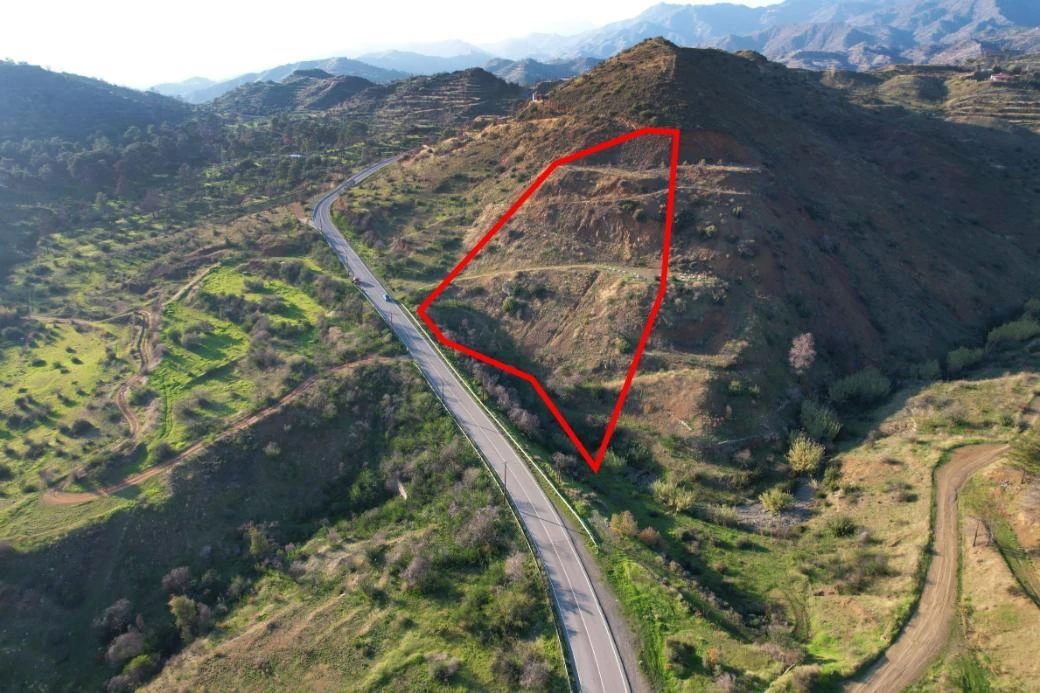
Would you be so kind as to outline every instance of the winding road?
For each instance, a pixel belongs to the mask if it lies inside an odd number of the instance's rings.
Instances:
[[[359,281],[359,288],[402,342],[435,392],[502,482],[546,571],[579,687],[583,691],[629,691],[639,686],[637,674],[626,669],[618,642],[601,600],[607,596],[606,587],[592,578],[583,552],[579,548],[580,536],[561,515],[536,480],[535,476],[501,429],[463,383],[439,351],[406,313],[402,306],[384,297],[388,292],[343,237],[331,220],[331,205],[345,189],[358,184],[380,170],[398,161],[399,156],[383,160],[355,174],[320,199],[314,207],[313,222],[348,272]],[[625,653],[630,669],[634,668],[632,653]]]
[[[980,444],[958,448],[935,474],[935,498],[936,508],[932,556],[921,597],[913,615],[897,639],[877,662],[845,689],[857,693],[889,693],[904,690],[922,677],[946,644],[956,611],[958,598],[959,530],[957,500],[960,489],[973,475],[998,459],[1009,449],[1007,444]],[[1040,413],[1040,399],[1034,399],[1026,413],[1026,424],[1034,425]]]

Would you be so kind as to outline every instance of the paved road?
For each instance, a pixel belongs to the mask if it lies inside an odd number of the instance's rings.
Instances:
[[[331,206],[343,189],[357,184],[381,169],[397,161],[397,157],[380,162],[356,174],[318,201],[313,214],[313,221],[349,273],[361,280],[360,287],[405,346],[442,401],[506,485],[507,490],[545,568],[562,621],[565,636],[581,691],[632,691],[613,633],[594,585],[584,564],[570,529],[535,479],[532,472],[496,424],[460,381],[441,355],[408,317],[400,305],[384,300],[385,289],[346,241],[330,219]]]
[[[922,677],[947,643],[957,606],[960,541],[957,502],[959,491],[972,476],[1001,457],[1009,448],[1005,444],[981,444],[958,448],[937,472],[935,479],[936,513],[934,529],[933,554],[920,600],[914,614],[898,638],[886,651],[884,655],[855,681],[846,686],[846,690],[855,693],[886,693],[904,690]],[[1040,398],[1031,403],[1025,417],[1026,423],[1033,426],[1040,415]]]

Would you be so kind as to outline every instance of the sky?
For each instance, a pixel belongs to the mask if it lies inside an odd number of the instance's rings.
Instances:
[[[524,0],[520,3],[482,0],[417,1],[413,0],[305,0],[275,3],[270,0],[175,0],[7,0],[0,12],[0,56],[138,88],[200,76],[218,80],[291,62],[337,56],[354,57],[364,52],[425,42],[461,40],[473,43],[488,43],[534,32],[575,33],[636,15],[656,2],[650,0]],[[771,4],[777,0],[728,0],[754,6]],[[691,4],[705,4],[711,0],[686,0]]]

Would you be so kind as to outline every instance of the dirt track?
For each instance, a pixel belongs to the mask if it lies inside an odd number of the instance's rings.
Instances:
[[[1000,444],[983,444],[963,447],[956,450],[948,462],[937,470],[935,491],[936,509],[932,558],[918,606],[906,627],[881,658],[854,682],[847,686],[847,691],[889,693],[903,690],[917,681],[926,671],[947,642],[958,599],[959,526],[956,502],[960,489],[971,476],[999,458],[1009,446]],[[1032,425],[1040,412],[1040,399],[1034,399],[1025,420]]]

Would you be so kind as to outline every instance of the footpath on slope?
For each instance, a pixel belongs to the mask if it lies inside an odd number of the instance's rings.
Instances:
[[[922,677],[946,644],[956,611],[958,596],[959,544],[959,528],[957,501],[959,491],[970,478],[1006,453],[1010,446],[1003,444],[981,444],[962,447],[955,450],[948,461],[937,470],[935,476],[935,518],[932,557],[920,599],[912,617],[897,639],[869,669],[847,686],[846,690],[857,693],[888,693],[904,690]],[[1040,416],[1040,396],[1030,403],[1025,419],[1028,425],[1034,425]]]

